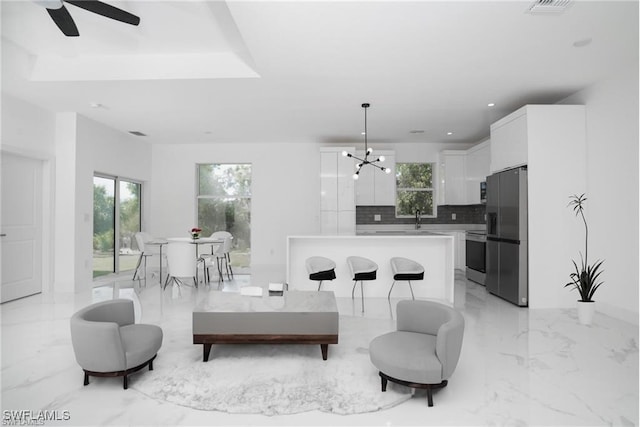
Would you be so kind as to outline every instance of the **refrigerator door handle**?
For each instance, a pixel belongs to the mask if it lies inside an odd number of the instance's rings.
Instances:
[[[487,234],[490,235],[496,235],[498,234],[497,225],[497,221],[498,217],[496,212],[491,212],[487,214]]]

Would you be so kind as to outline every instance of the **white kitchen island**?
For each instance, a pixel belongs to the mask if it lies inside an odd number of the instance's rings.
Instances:
[[[318,282],[310,280],[305,265],[305,260],[312,256],[322,256],[332,259],[336,264],[336,279],[332,281],[324,281],[321,289],[333,291],[337,297],[351,297],[353,282],[346,260],[350,256],[359,256],[369,258],[378,264],[377,280],[363,282],[365,298],[387,297],[393,278],[390,262],[391,257],[402,257],[411,259],[421,264],[425,269],[424,281],[411,281],[416,298],[437,300],[452,305],[454,298],[454,236],[434,234],[432,235],[384,236],[289,236],[287,244],[287,283],[290,290],[317,290]],[[392,298],[411,298],[408,283],[399,281],[393,289]],[[357,285],[355,296],[359,298],[361,285]]]

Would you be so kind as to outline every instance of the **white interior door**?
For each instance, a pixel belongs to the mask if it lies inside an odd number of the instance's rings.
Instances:
[[[43,161],[2,152],[1,159],[1,241],[0,245],[1,261],[1,277],[0,302],[5,302],[37,293],[42,292],[42,189]]]

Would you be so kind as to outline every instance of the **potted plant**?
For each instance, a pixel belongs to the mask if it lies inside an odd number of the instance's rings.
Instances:
[[[193,240],[198,239],[200,238],[200,234],[202,230],[203,229],[197,228],[199,227],[195,227],[190,230],[190,234]]]
[[[588,226],[584,214],[584,205],[587,199],[584,194],[570,196],[570,201],[568,206],[572,207],[576,215],[581,217],[585,228],[585,248],[584,257],[581,256],[581,262],[580,266],[572,259],[575,271],[570,274],[571,281],[564,286],[578,290],[580,298],[577,302],[578,317],[581,324],[590,325],[595,311],[595,303],[593,299],[594,292],[604,283],[598,279],[602,272],[602,268],[603,260],[598,260],[592,264],[589,264],[588,257]]]

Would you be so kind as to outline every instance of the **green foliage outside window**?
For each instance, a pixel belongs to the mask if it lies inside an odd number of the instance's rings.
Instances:
[[[251,184],[251,164],[200,164],[198,168],[198,221],[197,226],[203,230],[202,235],[207,236],[216,231],[229,231],[233,236],[232,265],[236,266],[249,267],[250,242]]]
[[[422,216],[432,216],[435,214],[434,209],[434,194],[433,183],[434,179],[433,174],[434,165],[430,163],[396,163],[396,216],[414,216],[416,211],[419,210]]]

